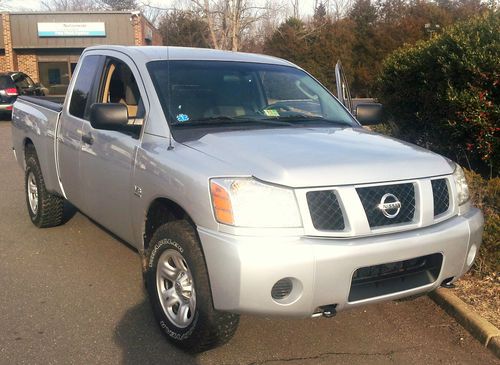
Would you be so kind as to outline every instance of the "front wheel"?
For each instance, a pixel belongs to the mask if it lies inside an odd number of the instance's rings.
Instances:
[[[238,315],[218,311],[214,309],[205,262],[197,236],[194,229],[187,221],[181,220],[164,224],[158,228],[151,241],[148,257],[148,263],[145,275],[147,289],[155,316],[161,328],[170,341],[180,348],[193,352],[201,352],[218,346],[230,340],[237,328],[239,320]]]

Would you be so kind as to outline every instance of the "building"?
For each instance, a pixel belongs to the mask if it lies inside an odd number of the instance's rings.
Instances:
[[[42,83],[48,94],[55,95],[65,94],[70,79],[80,55],[85,47],[102,44],[129,45],[162,45],[161,36],[157,29],[138,12],[42,12],[2,13],[0,20],[0,28],[2,32],[0,39],[0,72],[11,71],[21,71],[31,76],[34,81]]]

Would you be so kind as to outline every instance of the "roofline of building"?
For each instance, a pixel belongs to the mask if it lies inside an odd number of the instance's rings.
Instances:
[[[16,12],[4,11],[0,11],[0,14],[19,15],[49,15],[70,14],[122,14],[139,15],[151,26],[158,31],[158,28],[146,17],[144,15],[141,11],[137,10],[115,11],[109,10],[97,11],[90,11],[92,12],[86,11],[22,11]]]
[[[67,14],[139,14],[144,15],[138,10],[115,11],[109,10],[98,10],[94,11],[18,11],[20,12],[15,11],[11,12],[12,11],[0,11],[1,14],[18,15],[38,15],[38,14],[42,15]]]

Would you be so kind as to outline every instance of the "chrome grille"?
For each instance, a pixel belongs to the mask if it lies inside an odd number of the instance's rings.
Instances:
[[[345,226],[344,220],[341,208],[335,192],[331,190],[323,190],[321,191],[311,191],[306,194],[307,201],[313,225],[314,225],[315,229],[325,231],[340,231],[344,230]]]
[[[366,214],[369,224],[371,228],[386,226],[402,223],[412,222],[415,214],[415,189],[413,183],[402,183],[404,184],[385,185],[357,188],[356,189]],[[383,213],[382,209],[379,208],[382,198],[387,194],[392,194],[400,201],[401,205],[399,212],[392,218],[386,217]]]
[[[449,198],[448,186],[446,180],[447,179],[437,179],[431,181],[433,193],[434,209],[434,215],[435,217],[446,212],[449,208],[450,201]]]

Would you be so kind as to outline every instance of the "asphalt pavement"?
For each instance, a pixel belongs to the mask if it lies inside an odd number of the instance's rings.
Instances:
[[[142,284],[139,258],[134,250],[77,212],[61,227],[39,230],[31,224],[26,209],[23,172],[17,165],[11,150],[10,121],[0,121],[0,364],[200,364],[292,364],[500,364],[494,356],[426,296],[411,301],[389,302],[339,313],[336,317],[296,320],[242,316],[239,328],[234,338],[224,346],[196,356],[185,354],[168,343],[155,322]]]

